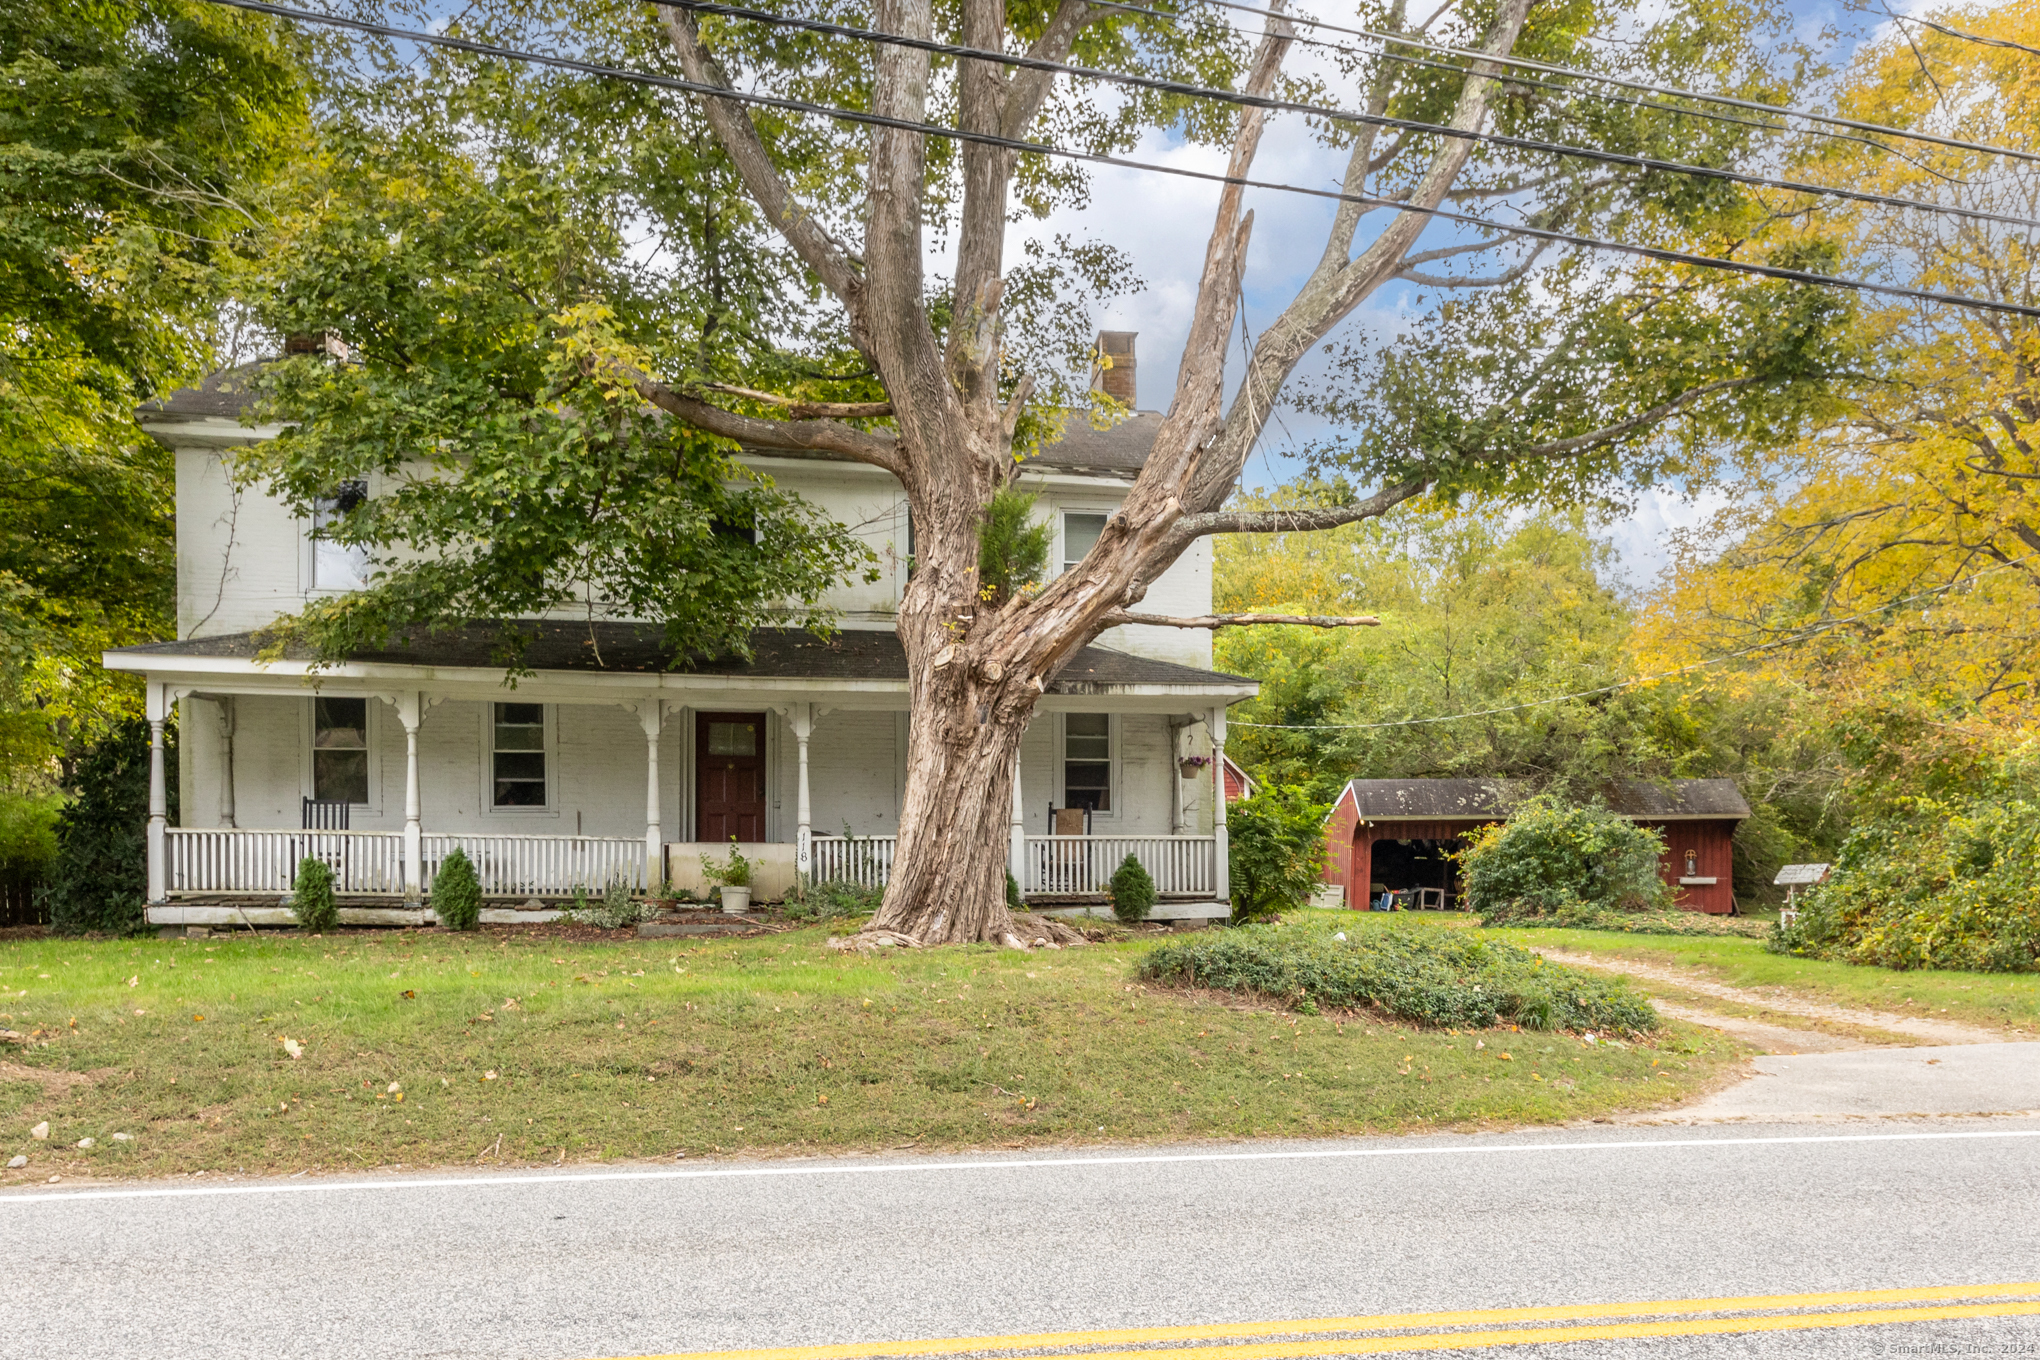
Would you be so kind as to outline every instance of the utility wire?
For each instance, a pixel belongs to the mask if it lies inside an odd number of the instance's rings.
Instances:
[[[1439,124],[1236,92],[1155,77],[1122,73],[818,20],[800,18],[714,0],[656,0],[660,5],[823,35],[911,49],[958,60],[974,60],[1101,81],[1154,92],[1417,133],[1670,174],[1738,183],[1757,187],[1954,216],[2021,227],[2040,227],[2034,219],[1863,191],[1495,133],[1461,129]]]
[[[2040,49],[2016,42],[1970,33],[1938,22],[1909,15],[1900,15],[1886,11],[1881,14],[1862,5],[1848,4],[1842,7],[1852,11],[1882,17],[1899,24],[1911,23],[1957,39],[1985,46],[2020,51],[2040,56]]]
[[[1080,162],[1246,188],[1261,189],[1420,215],[1507,236],[1549,241],[1675,264],[2040,319],[2040,307],[1834,276],[1790,268],[1626,243],[1525,225],[1507,225],[1473,215],[1400,203],[1395,200],[1143,161],[1012,138],[697,82],[677,77],[611,67],[574,58],[532,52],[253,0],[206,0],[212,4],[446,48],[509,61],[520,61],[740,103],[822,115],[842,121]]]
[[[1672,670],[1637,677],[1601,687],[1508,706],[1450,715],[1360,724],[1277,724],[1228,719],[1229,726],[1276,730],[1317,731],[1371,730],[1441,723],[1521,711],[1582,698],[1595,697],[1658,680],[1673,678],[1728,661],[1794,644],[1812,636],[1913,601],[1945,593],[1967,582],[2020,565],[2040,554],[2028,554],[1921,592],[1889,601],[1874,608],[1795,630],[1782,638],[1695,662]]]
[[[1201,3],[1267,18],[1271,17],[1392,44],[1612,85],[1665,96],[1698,100],[1764,113],[1789,116],[1863,132],[1927,142],[1956,149],[2040,162],[2040,154],[1995,145],[1972,142],[1732,96],[1694,91],[1577,69],[1515,56],[1498,55],[1437,43],[1410,35],[1337,25],[1305,15],[1274,11],[1229,0],[1195,0]],[[1109,0],[1090,0],[1096,5],[1179,24],[1183,16]]]

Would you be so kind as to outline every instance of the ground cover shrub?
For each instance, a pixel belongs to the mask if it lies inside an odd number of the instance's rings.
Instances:
[[[465,931],[478,928],[482,904],[482,890],[473,863],[457,845],[441,863],[433,882],[432,907],[440,922],[449,929]]]
[[[1767,923],[1745,918],[1674,909],[1632,912],[1585,908],[1568,908],[1551,913],[1508,920],[1496,924],[1536,928],[1597,930],[1646,935],[1693,937],[1698,936],[1764,938],[1771,929]]]
[[[1157,900],[1157,890],[1151,875],[1133,854],[1129,853],[1113,873],[1107,886],[1115,917],[1124,924],[1132,925],[1143,921]]]
[[[1806,893],[1796,923],[1774,927],[1766,946],[1774,951],[1901,969],[1930,968],[1990,972],[2040,971],[2040,800],[2014,797],[1963,804],[1920,798],[1898,814],[1858,827],[1844,843],[1829,880]]]
[[[848,880],[836,879],[810,884],[798,897],[790,897],[782,906],[782,914],[791,920],[823,920],[872,914],[877,910],[883,895],[882,889]]]
[[[329,933],[339,925],[338,906],[334,890],[332,869],[323,859],[307,855],[300,862],[294,878],[290,907],[301,928],[310,933]]]
[[[1386,928],[1358,930],[1344,941],[1319,923],[1304,925],[1261,925],[1210,933],[1159,946],[1141,960],[1140,976],[1161,983],[1265,995],[1307,1012],[1324,1007],[1377,1008],[1409,1022],[1432,1027],[1485,1028],[1507,1023],[1540,1030],[1641,1032],[1656,1027],[1658,1018],[1648,1001],[1623,982],[1547,962],[1530,951],[1495,939],[1469,938],[1468,932]]]
[[[56,856],[50,867],[46,890],[51,929],[62,935],[94,931],[128,933],[144,929],[147,886],[146,853],[150,761],[148,724],[136,718],[119,725],[81,757],[65,790],[71,797],[57,819]],[[166,769],[169,822],[178,823],[176,745],[166,731]]]
[[[590,925],[602,929],[619,929],[636,925],[650,913],[648,904],[633,898],[629,884],[620,878],[607,884],[600,900],[591,901],[584,890],[577,890],[573,903],[566,911],[568,918],[580,924]]]
[[[1581,911],[1668,911],[1672,894],[1657,873],[1664,843],[1657,832],[1638,826],[1601,805],[1576,805],[1543,794],[1519,805],[1505,823],[1470,832],[1458,859],[1469,902],[1487,925],[1514,923],[1535,917]]]
[[[1260,920],[1307,905],[1319,882],[1324,858],[1324,821],[1330,805],[1314,802],[1304,789],[1271,784],[1229,807],[1229,874],[1233,915],[1236,921]]]

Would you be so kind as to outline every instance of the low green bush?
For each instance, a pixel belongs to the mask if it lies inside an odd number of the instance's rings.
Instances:
[[[431,904],[441,924],[452,930],[466,931],[478,928],[482,904],[482,890],[473,863],[457,845],[441,863],[433,881]]]
[[[300,862],[294,879],[290,907],[301,928],[310,933],[329,933],[338,927],[339,919],[331,867],[324,860],[307,855]]]
[[[1529,918],[1578,911],[1666,911],[1672,907],[1671,891],[1658,875],[1664,841],[1656,831],[1641,827],[1601,805],[1571,805],[1544,794],[1521,803],[1504,823],[1469,832],[1458,858],[1469,904],[1488,924],[1515,923]]]
[[[577,889],[573,903],[566,911],[567,917],[577,923],[604,929],[618,929],[636,925],[650,913],[649,904],[633,898],[629,884],[620,878],[607,884],[600,900],[590,901],[584,889]]]
[[[58,817],[55,829],[56,854],[47,871],[45,894],[52,932],[62,935],[98,931],[129,933],[146,929],[146,829],[149,799],[149,727],[135,718],[119,725],[82,755],[65,787],[70,797]],[[173,727],[166,731],[166,789],[170,825],[177,825],[178,771]]]
[[[1927,968],[1993,972],[2040,971],[2040,801],[2011,797],[1964,804],[1916,799],[1902,813],[1858,828],[1845,842],[1828,881],[1807,892],[1795,924],[1774,927],[1766,946],[1775,951],[1902,969]]]
[[[1315,803],[1302,788],[1271,785],[1229,807],[1229,880],[1233,919],[1240,922],[1266,919],[1280,912],[1306,906],[1319,883],[1325,852],[1323,824],[1330,805]]]
[[[808,886],[797,898],[789,898],[782,906],[782,914],[792,920],[825,920],[843,917],[869,915],[876,912],[883,895],[882,889],[846,880],[826,880]]]
[[[1621,981],[1546,962],[1530,951],[1501,941],[1470,938],[1459,932],[1393,928],[1355,929],[1352,940],[1340,940],[1319,923],[1292,926],[1259,925],[1205,934],[1158,946],[1141,961],[1139,975],[1155,982],[1266,995],[1308,1012],[1321,1007],[1377,1008],[1403,1020],[1434,1027],[1484,1028],[1506,1023],[1542,1030],[1640,1032],[1658,1025],[1650,1002]]]
[[[1144,921],[1157,899],[1156,886],[1150,874],[1135,856],[1129,852],[1108,882],[1108,891],[1115,917],[1124,924],[1133,925]]]
[[[1636,934],[1695,937],[1729,937],[1764,938],[1770,930],[1765,922],[1739,917],[1678,910],[1629,912],[1571,907],[1551,914],[1492,921],[1482,917],[1482,925],[1501,924],[1516,927],[1599,930]]]

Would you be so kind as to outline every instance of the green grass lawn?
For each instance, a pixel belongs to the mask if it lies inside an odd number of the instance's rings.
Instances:
[[[1559,1034],[1424,1032],[1370,1018],[1296,1015],[1217,996],[1155,989],[1132,979],[1145,939],[1031,954],[987,948],[847,956],[826,948],[823,928],[737,942],[577,941],[514,929],[459,935],[430,931],[99,941],[13,940],[0,943],[0,1025],[30,1036],[0,1052],[0,1159],[23,1153],[30,1163],[0,1179],[414,1165],[528,1163],[721,1153],[786,1154],[844,1150],[1338,1134],[1552,1122],[1669,1106],[1716,1082],[1743,1052],[1718,1034],[1672,1027],[1651,1045],[1591,1046]]]
[[[1595,931],[1502,929],[1492,933],[1522,945],[1693,968],[1718,981],[1745,988],[1781,986],[1822,1001],[1917,1016],[1942,1018],[2040,1032],[2040,975],[1975,973],[1931,970],[1902,971],[1772,954],[1759,941],[1722,937],[1657,937]]]

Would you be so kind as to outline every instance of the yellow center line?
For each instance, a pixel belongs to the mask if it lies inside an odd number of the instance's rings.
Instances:
[[[637,1360],[877,1360],[881,1357],[934,1356],[1056,1348],[1146,1345],[1175,1341],[1218,1342],[1267,1337],[1616,1318],[1644,1318],[1670,1315],[1935,1303],[1960,1299],[2014,1299],[2040,1296],[2040,1281],[1873,1290],[1377,1315],[1262,1322],[1079,1331],[664,1354]],[[1772,1330],[1788,1325],[1837,1326],[1961,1316],[2011,1316],[2040,1313],[2040,1303],[1975,1305],[1983,1312],[1910,1307],[1873,1312],[1815,1314],[1802,1317],[1693,1320],[1667,1323],[1629,1323],[1629,1327],[1674,1327],[1674,1331],[1609,1331],[1608,1337],[1702,1334],[1706,1332]],[[1407,1337],[1317,1344],[1316,1349],[1298,1349],[1300,1345],[1140,1351],[1141,1360],[1222,1354],[1228,1360],[1249,1360],[1249,1355],[1294,1356],[1377,1353],[1390,1343],[1416,1343],[1429,1338]],[[1518,1344],[1527,1338],[1553,1341],[1583,1339],[1595,1328],[1540,1328],[1527,1333],[1451,1333],[1452,1343],[1460,1346]],[[1508,1341],[1472,1341],[1486,1335],[1517,1337]],[[1408,1350],[1441,1349],[1438,1345],[1402,1344]],[[1083,1360],[1108,1360],[1105,1355],[1091,1354]]]

